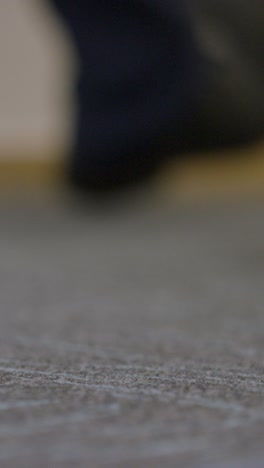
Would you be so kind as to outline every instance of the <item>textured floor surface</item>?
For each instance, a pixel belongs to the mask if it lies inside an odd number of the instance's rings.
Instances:
[[[264,209],[261,203],[232,206],[169,208],[138,205],[99,208],[68,206],[61,202],[50,205],[24,202],[9,204],[3,201],[0,207],[0,279],[0,467],[174,467],[264,468]]]

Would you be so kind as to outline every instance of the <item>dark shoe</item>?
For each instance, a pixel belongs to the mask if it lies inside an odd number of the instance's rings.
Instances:
[[[101,152],[91,154],[78,152],[71,161],[70,172],[70,180],[73,187],[86,192],[93,191],[104,192],[117,191],[136,184],[143,183],[150,179],[169,158],[183,158],[186,154],[201,153],[210,155],[217,154],[216,150],[221,150],[251,144],[264,137],[264,105],[259,98],[258,89],[250,86],[245,77],[229,79],[228,75],[219,73],[206,88],[201,87],[200,92],[191,103],[187,104],[181,120],[175,112],[175,123],[169,122],[167,126],[162,124],[160,129],[144,140],[139,139],[120,149]]]

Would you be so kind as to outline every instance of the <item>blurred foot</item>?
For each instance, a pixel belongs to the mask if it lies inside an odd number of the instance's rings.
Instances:
[[[180,126],[179,117],[175,111],[175,124],[170,123],[161,125],[161,129],[143,142],[137,141],[130,143],[129,147],[125,145],[123,152],[119,147],[116,151],[110,150],[109,152],[89,154],[78,152],[72,160],[69,172],[71,185],[82,192],[116,192],[127,187],[144,183],[156,174],[160,167],[171,157],[180,159],[191,153],[207,153],[212,156],[212,151],[251,144],[263,138],[264,134],[264,107],[259,97],[257,88],[250,87],[246,76],[236,77],[231,78],[227,72],[221,72],[212,79],[211,84],[203,88],[193,101],[187,107]]]

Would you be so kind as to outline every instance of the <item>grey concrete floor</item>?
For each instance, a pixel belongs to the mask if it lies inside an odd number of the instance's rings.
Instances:
[[[262,203],[166,207],[153,203],[92,207],[59,201],[40,203],[31,201],[0,203],[0,308],[0,467],[144,467],[148,466],[189,467],[264,467],[264,209]]]

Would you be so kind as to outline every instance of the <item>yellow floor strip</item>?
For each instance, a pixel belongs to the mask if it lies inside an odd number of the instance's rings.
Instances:
[[[264,197],[264,143],[244,148],[222,152],[215,152],[206,156],[202,154],[193,156],[190,160],[184,160],[179,164],[174,163],[165,169],[160,180],[161,190],[166,196],[185,200],[210,199],[218,199],[244,197]]]
[[[157,179],[157,190],[166,197],[177,198],[186,200],[216,198],[223,198],[233,196],[264,196],[264,143],[257,145],[234,151],[222,153],[213,153],[206,156],[202,155],[194,155],[191,159],[179,158],[164,169]],[[20,157],[0,158],[0,192],[18,193],[22,191],[48,191],[60,186],[63,180],[64,163],[62,158],[57,155],[52,156],[31,158]]]
[[[48,157],[36,158],[32,158],[20,157],[16,158],[12,157],[8,158],[0,158],[0,191],[24,190],[33,189],[39,190],[48,189],[59,184],[62,178],[63,170],[63,163],[61,159],[56,156],[53,158]]]

